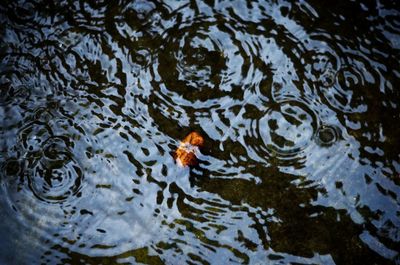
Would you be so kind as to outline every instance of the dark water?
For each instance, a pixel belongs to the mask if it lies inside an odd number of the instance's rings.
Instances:
[[[400,1],[394,1],[219,1],[72,1],[6,1],[1,4],[0,125],[0,264],[400,264],[400,110]],[[191,131],[198,131],[206,138],[199,165],[191,169],[178,167],[171,155],[181,140]]]

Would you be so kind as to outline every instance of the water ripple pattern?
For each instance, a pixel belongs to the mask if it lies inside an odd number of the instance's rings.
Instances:
[[[124,1],[22,1],[0,3],[0,174],[0,264],[347,264],[400,264],[400,157],[398,140],[400,115],[400,4],[387,0],[330,2],[306,1],[209,1],[140,0]],[[204,146],[197,154],[198,166],[179,167],[172,156],[182,139],[193,130],[205,138]]]
[[[267,163],[272,160],[275,162],[280,161],[288,165],[292,165],[296,162],[301,164],[301,160],[305,159],[304,154],[308,145],[313,143],[315,132],[317,128],[318,121],[315,115],[306,105],[299,102],[287,101],[271,105],[259,120],[251,122],[250,125],[254,132],[247,135],[261,139],[261,145],[259,139],[254,147],[253,145],[251,149],[258,150],[260,159],[264,159]]]

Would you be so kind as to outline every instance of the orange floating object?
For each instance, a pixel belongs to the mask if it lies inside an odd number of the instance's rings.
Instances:
[[[174,158],[175,158],[179,166],[185,167],[188,166],[192,166],[197,165],[197,163],[196,150],[197,150],[203,147],[204,143],[204,139],[199,133],[195,132],[192,132],[186,136],[181,142],[174,154]]]

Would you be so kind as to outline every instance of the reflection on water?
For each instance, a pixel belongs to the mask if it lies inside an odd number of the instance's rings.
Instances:
[[[347,1],[339,4],[314,1],[156,1],[137,0],[113,2],[105,1],[8,1],[0,5],[1,38],[0,91],[0,204],[1,264],[8,264],[317,264],[400,264],[400,154],[398,150],[400,92],[400,5],[395,1],[378,0],[365,3]],[[198,131],[206,138],[199,165],[189,168],[178,167],[172,155],[180,140],[191,131]]]

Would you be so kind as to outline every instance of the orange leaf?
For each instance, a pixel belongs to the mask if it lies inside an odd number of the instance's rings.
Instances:
[[[174,157],[179,165],[183,167],[197,165],[198,161],[197,163],[196,150],[197,150],[203,147],[204,143],[204,139],[199,133],[195,132],[192,132],[186,136],[180,144],[174,154]]]

